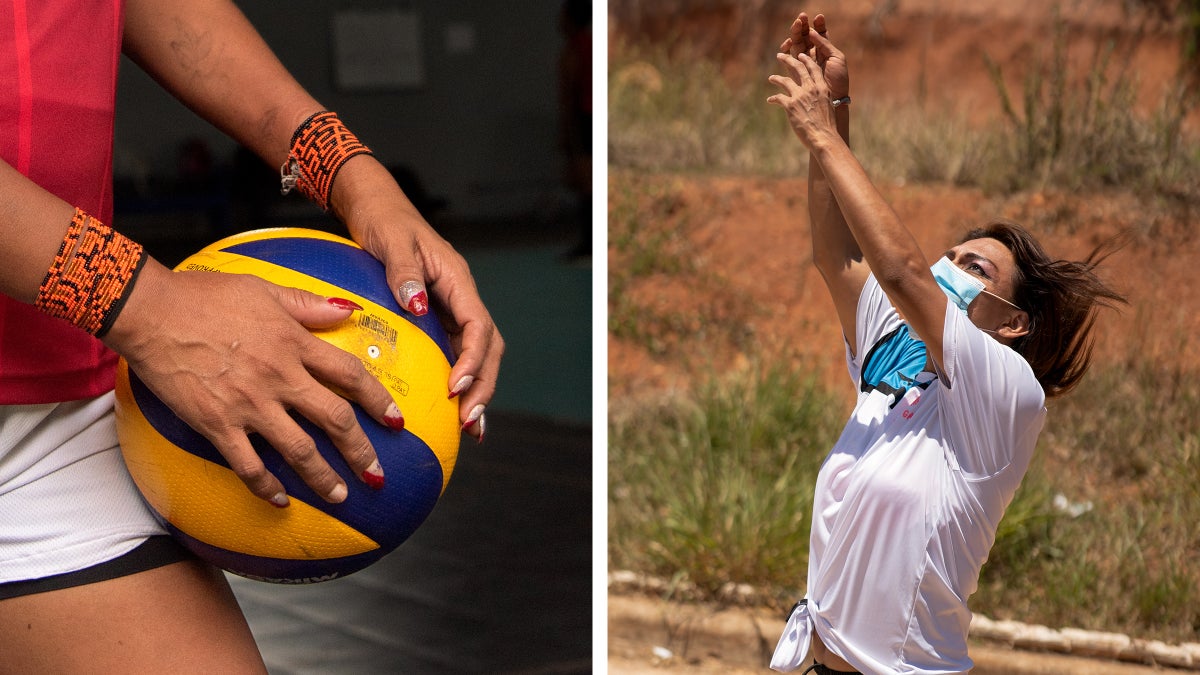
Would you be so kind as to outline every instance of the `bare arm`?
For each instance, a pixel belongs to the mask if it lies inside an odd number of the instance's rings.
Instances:
[[[808,203],[814,264],[822,276],[833,300],[846,341],[853,353],[856,348],[856,317],[858,300],[869,271],[858,244],[848,227],[822,167],[810,152],[808,172]],[[791,27],[789,36],[780,47],[780,52],[793,55],[807,54],[819,64],[835,99],[849,95],[849,72],[844,54],[826,40],[819,43],[811,35],[812,31],[825,36],[827,29],[825,16],[819,13],[810,24],[808,14],[802,11]],[[848,144],[850,135],[850,107],[845,105],[834,109],[834,119],[838,135]]]
[[[780,53],[777,58],[790,70],[791,77],[772,76],[771,80],[784,91],[771,97],[771,102],[785,108],[791,125],[821,168],[849,229],[885,293],[918,334],[924,338],[934,360],[942,365],[942,339],[947,301],[929,270],[918,244],[877,190],[837,130],[828,87],[817,63],[803,53],[798,57]],[[820,36],[813,36],[817,43],[825,39]]]
[[[286,158],[292,133],[310,115],[323,109],[288,73],[237,7],[225,0],[129,0],[125,10],[124,52],[169,92],[207,120],[275,166],[281,165]]]
[[[260,156],[270,166],[280,167],[287,158],[293,133],[311,115],[324,109],[287,71],[239,9],[229,0],[132,0],[127,3],[123,51],[185,105]],[[402,207],[402,217],[424,224],[422,218],[380,163],[368,155],[358,155],[347,162],[334,185],[332,208],[345,220],[351,208],[346,188],[361,180],[390,186],[390,198]]]
[[[0,161],[0,257],[5,262],[0,267],[0,292],[18,300],[32,304],[60,245],[73,215],[74,207],[36,185],[4,161]]]

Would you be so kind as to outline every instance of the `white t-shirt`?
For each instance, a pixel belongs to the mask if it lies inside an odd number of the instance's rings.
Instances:
[[[794,610],[770,665],[779,671],[801,667],[814,628],[828,648],[864,673],[960,673],[972,668],[967,652],[968,596],[976,590],[980,569],[986,560],[1000,520],[1028,466],[1045,419],[1044,394],[1028,363],[1018,354],[981,331],[955,306],[947,301],[942,374],[925,373],[926,352],[871,275],[862,290],[857,311],[856,358],[847,353],[849,371],[860,391],[854,412],[818,474],[814,501],[809,559],[807,604]]]

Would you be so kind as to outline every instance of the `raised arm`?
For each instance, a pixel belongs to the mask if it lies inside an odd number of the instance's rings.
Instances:
[[[808,172],[808,199],[814,265],[822,275],[833,300],[847,342],[852,352],[856,349],[856,313],[858,300],[869,271],[857,242],[847,225],[824,171],[814,155],[810,153]],[[824,37],[827,33],[826,19],[823,14],[816,15],[810,24],[807,13],[801,12],[790,28],[790,35],[780,47],[780,52],[795,56],[806,54],[820,66],[829,85],[831,99],[842,100],[849,96],[849,73],[845,55],[827,40],[818,43],[809,36],[814,31]],[[842,104],[834,109],[834,119],[837,132],[844,142],[849,143],[850,106]]]
[[[942,340],[947,299],[938,286],[916,241],[878,191],[837,130],[829,86],[818,62],[806,54],[779,53],[776,58],[788,69],[789,76],[771,76],[770,81],[782,90],[767,100],[784,108],[792,128],[809,150],[814,161],[820,166],[847,224],[867,263],[891,301],[925,342],[934,360],[942,366]],[[818,49],[834,49],[823,35],[810,33],[809,38]]]
[[[125,12],[125,52],[168,90],[197,113],[251,149],[272,166],[281,166],[288,156],[293,133],[309,116],[323,109],[284,68],[241,12],[229,0],[128,0]],[[423,314],[428,291],[441,301],[458,357],[447,384],[448,395],[460,397],[460,418],[467,433],[482,438],[482,411],[493,395],[504,342],[482,302],[464,259],[426,223],[392,178],[389,172],[369,154],[353,155],[337,173],[329,198],[329,209],[345,223],[352,237],[386,266],[389,283],[400,305]]]

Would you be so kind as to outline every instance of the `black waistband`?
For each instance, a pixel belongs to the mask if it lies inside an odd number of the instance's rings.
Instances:
[[[814,661],[813,665],[812,665],[801,674],[806,675],[809,673],[814,673],[817,675],[862,675],[857,671],[843,671],[835,670]]]
[[[151,537],[129,552],[112,560],[81,570],[37,579],[0,583],[0,600],[15,597],[89,584],[129,575],[192,558],[192,554],[167,535],[157,535]]]

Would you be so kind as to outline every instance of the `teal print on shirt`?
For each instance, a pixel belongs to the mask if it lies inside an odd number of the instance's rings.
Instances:
[[[916,383],[915,378],[924,369],[927,357],[925,344],[911,335],[908,325],[902,323],[899,327],[876,342],[864,359],[861,376],[860,390],[865,393],[876,390],[892,397],[888,407],[894,408],[904,393],[914,384],[924,389],[929,383]]]

